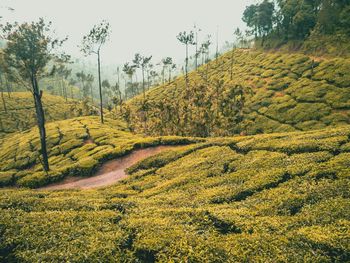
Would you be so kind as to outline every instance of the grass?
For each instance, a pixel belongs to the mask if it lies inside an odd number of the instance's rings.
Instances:
[[[170,135],[174,134],[197,135],[202,135],[200,131],[206,126],[216,128],[211,130],[208,136],[218,136],[227,135],[227,128],[232,121],[229,117],[219,114],[211,116],[217,111],[216,105],[224,102],[225,96],[221,98],[215,95],[215,81],[219,79],[224,81],[224,87],[220,94],[227,94],[234,89],[235,84],[240,84],[248,90],[242,114],[242,119],[234,128],[233,133],[255,134],[264,133],[314,130],[326,127],[335,127],[350,123],[350,58],[335,57],[331,58],[317,58],[299,53],[288,53],[278,52],[272,53],[253,50],[235,50],[227,53],[194,71],[189,74],[189,80],[191,99],[184,99],[185,85],[184,77],[179,77],[174,81],[151,89],[147,94],[149,106],[147,132],[154,135],[165,134]],[[131,123],[134,129],[139,132],[144,132],[144,125],[138,110],[142,101],[142,95],[131,100],[128,104],[131,110]],[[187,106],[193,114],[189,118],[188,123],[181,127],[184,118],[182,104]],[[168,109],[173,119],[164,115]],[[167,108],[163,105],[173,106],[173,110]],[[233,55],[233,67],[231,67],[231,56]],[[230,81],[231,69],[233,73],[233,79]],[[208,71],[208,82],[205,80]],[[197,129],[198,123],[202,129]],[[196,106],[195,101],[199,101]]]
[[[3,138],[0,147],[0,186],[5,186],[14,185],[35,188],[54,182],[60,181],[67,176],[90,176],[104,161],[124,155],[134,149],[161,144],[182,144],[191,142],[191,139],[175,137],[145,137],[132,134],[126,128],[124,123],[116,120],[107,119],[104,125],[101,124],[97,116],[76,118],[62,121],[53,122],[46,125],[47,133],[47,143],[50,167],[50,171],[47,175],[43,170],[39,153],[40,146],[39,135],[37,128],[33,128],[24,132],[12,134]]]
[[[36,121],[34,104],[32,94],[28,92],[11,92],[10,96],[6,93],[4,93],[5,106],[1,100],[0,104],[0,138],[7,134],[19,131],[24,131],[33,127],[36,126]],[[80,102],[69,99],[67,101],[63,98],[58,96],[54,96],[44,92],[43,99],[43,106],[44,108],[46,121],[49,122],[77,117],[77,116],[90,115],[92,110],[89,106],[85,106]]]
[[[226,262],[347,262],[350,257],[350,193],[350,126],[312,131],[268,134],[249,136],[214,138],[158,154],[140,162],[129,169],[129,177],[113,186],[102,189],[83,191],[37,191],[22,189],[1,189],[0,201],[0,260],[7,262],[17,261],[24,262],[48,261],[93,262],[99,261],[138,262]],[[95,117],[89,117],[49,124],[50,140],[59,138],[58,126],[64,136],[56,152],[64,152],[80,161],[89,158],[96,160],[113,150],[128,150],[137,144],[153,144],[159,140],[135,136],[123,131],[123,124],[110,120],[101,128]],[[68,150],[63,145],[84,144],[88,133],[97,145],[88,144]],[[67,136],[67,127],[81,136]],[[59,160],[58,167],[65,166],[64,160]],[[30,135],[21,133],[22,140]],[[73,141],[66,144],[62,141]],[[119,127],[113,130],[109,127]]]

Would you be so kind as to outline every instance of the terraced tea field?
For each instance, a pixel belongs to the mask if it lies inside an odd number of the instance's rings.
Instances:
[[[27,92],[11,92],[9,97],[7,93],[4,93],[5,105],[2,100],[0,104],[0,138],[7,134],[19,131],[24,131],[33,127],[36,126],[36,118],[33,97],[31,93]],[[69,99],[66,101],[64,98],[44,93],[43,98],[43,104],[45,112],[45,117],[48,122],[59,120],[67,119],[79,116],[88,115],[94,111],[92,107],[85,108],[81,102]]]
[[[228,127],[236,120],[225,114],[228,109],[225,105],[229,105],[227,99],[237,89],[236,85],[242,86],[246,93],[242,112],[242,116],[237,125],[232,128],[231,134],[252,134],[312,130],[338,126],[350,123],[350,59],[340,58],[316,58],[297,53],[289,54],[277,52],[273,53],[239,49],[232,52],[227,52],[216,60],[202,66],[189,74],[189,95],[186,95],[185,77],[178,77],[175,81],[152,89],[147,93],[148,117],[147,132],[156,135],[163,134],[172,135],[179,134],[203,136],[217,136],[228,135]],[[142,95],[129,102],[131,113],[132,126],[137,131],[144,131],[144,125],[138,110],[142,101]]]
[[[18,261],[93,262],[98,261],[143,262],[157,261],[226,262],[287,262],[291,259],[296,262],[346,262],[350,256],[350,192],[350,129],[348,125],[340,128],[315,131],[284,133],[211,139],[161,153],[137,163],[128,169],[129,177],[110,187],[94,190],[37,191],[22,189],[2,189],[0,197],[0,250],[1,260],[7,262]],[[76,164],[81,164],[88,158],[87,166],[79,166],[79,171],[90,171],[92,166],[105,153],[117,155],[139,145],[160,144],[160,139],[137,138],[124,131],[110,130],[110,126],[117,127],[118,123],[109,120],[101,129],[97,129],[95,118],[91,117],[49,124],[50,140],[54,144],[59,138],[58,126],[64,136],[61,143],[51,148],[51,161],[53,169],[69,167],[69,161],[64,161],[61,152],[78,159]],[[15,175],[17,184],[36,182],[33,177],[41,178],[35,173],[22,177]],[[81,145],[66,152],[64,145]],[[166,142],[179,143],[179,138],[169,138]],[[34,138],[29,131],[21,140]],[[89,134],[94,143],[86,143],[89,138]],[[65,129],[71,127],[71,132]]]
[[[60,181],[68,176],[88,176],[94,173],[101,163],[110,159],[125,155],[134,149],[163,144],[185,144],[198,140],[176,137],[145,137],[138,135],[134,135],[127,130],[124,123],[116,120],[107,119],[104,125],[101,124],[98,117],[83,117],[67,120],[54,122],[47,124],[47,143],[50,167],[50,171],[47,175],[43,170],[39,151],[40,147],[39,133],[36,127],[24,132],[6,136],[2,140],[0,146],[0,186],[14,185],[35,188],[55,182]]]

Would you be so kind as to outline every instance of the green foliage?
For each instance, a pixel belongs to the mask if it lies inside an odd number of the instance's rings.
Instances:
[[[32,95],[28,92],[12,92],[9,97],[5,94],[6,107],[6,111],[2,102],[0,105],[0,137],[2,137],[9,133],[13,133],[19,131],[24,131],[36,126],[35,109]],[[46,121],[49,122],[59,120],[67,119],[79,116],[91,115],[95,112],[91,106],[78,101],[69,99],[66,102],[62,97],[54,96],[44,93],[42,98]]]
[[[238,49],[225,54],[214,61],[200,67],[195,71],[189,74],[188,89],[186,89],[185,77],[178,77],[174,82],[155,87],[145,94],[148,107],[146,117],[141,112],[143,98],[139,96],[134,98],[127,103],[125,110],[128,109],[128,121],[134,131],[155,135],[181,135],[206,137],[211,136],[225,136],[235,134],[250,134],[319,129],[329,126],[338,126],[350,123],[349,113],[350,105],[350,97],[349,80],[350,64],[349,59],[340,58],[324,59],[318,59],[297,53],[291,54],[241,50]],[[235,62],[231,68],[231,60],[232,55]],[[234,76],[231,81],[231,69]]]
[[[208,139],[194,145],[180,147],[143,160],[129,169],[130,176],[116,185],[101,189],[82,191],[37,191],[21,189],[2,189],[0,197],[0,249],[1,260],[7,262],[61,261],[80,262],[112,261],[131,262],[165,262],[180,261],[203,262],[273,262],[277,261],[286,262],[345,262],[349,260],[350,216],[350,177],[349,126],[316,131],[285,133]],[[96,141],[104,141],[101,130],[116,133],[108,139],[110,144],[125,145],[127,140],[140,143],[144,139],[149,145],[153,141],[148,138],[136,138],[125,132],[108,129],[107,125],[116,126],[117,122],[108,120],[101,129],[96,116],[60,122],[60,128],[69,125],[78,132],[86,125]],[[94,157],[96,144],[86,145],[70,150],[72,156],[78,156],[80,161],[90,163]],[[39,171],[34,173],[36,178],[40,176]],[[49,124],[49,131],[55,130]],[[79,135],[83,141],[86,135]],[[169,142],[177,138],[167,138]]]
[[[279,48],[292,50],[301,49],[311,53],[330,54],[342,55],[343,54],[349,55],[349,22],[350,5],[349,1],[337,0],[315,0],[296,1],[292,0],[278,1],[272,1],[264,0],[259,3],[247,6],[242,17],[243,20],[251,30],[250,33],[255,35],[255,45],[269,49]],[[279,8],[274,8],[275,3]]]
[[[182,137],[145,137],[131,134],[125,126],[124,122],[108,119],[104,125],[99,124],[96,117],[81,117],[62,121],[58,121],[47,124],[47,140],[50,170],[48,173],[43,172],[39,154],[40,144],[37,134],[37,129],[33,128],[22,133],[15,133],[4,137],[0,149],[0,186],[14,185],[35,188],[46,185],[50,183],[60,181],[67,176],[91,176],[101,164],[106,161],[126,154],[134,149],[148,147],[161,144],[184,145],[199,141],[198,139]]]

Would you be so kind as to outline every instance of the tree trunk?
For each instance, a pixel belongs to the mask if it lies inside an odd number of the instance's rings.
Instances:
[[[218,64],[219,47],[219,28],[217,28],[216,37],[216,52],[215,56],[216,60],[216,64]]]
[[[122,103],[123,105],[122,97],[122,93],[119,89],[119,93],[120,107],[120,113],[122,116]]]
[[[188,44],[186,44],[186,54],[185,69],[185,75],[186,87],[187,92],[188,90]]]
[[[63,96],[65,100],[66,102],[67,100],[67,93],[65,85],[63,78],[62,77],[60,81],[62,88]]]
[[[2,100],[5,113],[7,113],[7,108],[5,99],[4,95],[3,84],[2,78],[0,76],[0,80],[1,96]]]
[[[198,31],[196,31],[196,49],[195,53],[196,51],[195,56],[195,68],[197,71],[198,65]]]
[[[145,103],[146,105],[145,89],[144,73],[144,69],[142,66],[142,80],[143,94],[143,98],[144,110],[143,108],[144,114],[144,128],[146,134],[147,131],[147,111],[146,107]]]
[[[63,84],[61,79],[59,79],[60,86],[61,90],[61,95],[64,99],[64,89]]]
[[[234,45],[233,43],[233,48],[231,54],[231,66],[230,71],[231,69],[230,74],[230,80],[233,80],[233,66],[234,62],[233,64],[234,60],[233,62],[234,58]]]
[[[100,117],[102,125],[104,123],[103,114],[103,103],[102,94],[101,77],[100,60],[100,53],[98,50],[98,72],[99,84],[99,88],[100,104]]]
[[[39,130],[41,146],[41,152],[40,150],[43,159],[42,162],[43,167],[46,172],[49,171],[49,167],[47,150],[46,139],[45,118],[42,102],[42,91],[39,91],[38,83],[36,78],[34,75],[32,78],[33,93],[36,112],[37,120],[37,122]]]
[[[10,94],[11,91],[10,83],[7,78],[6,79],[6,84],[8,96],[10,99],[11,95],[10,96],[11,92]]]
[[[147,70],[147,90],[149,90],[150,85],[150,81],[149,70]]]
[[[169,71],[169,84],[171,81],[171,72],[172,70],[170,66]]]
[[[142,66],[142,83],[143,95],[143,99],[145,102],[145,88],[144,73],[144,69]]]
[[[1,92],[1,96],[2,100],[5,113],[7,113],[6,100],[5,102],[4,93],[2,89]]]
[[[93,93],[93,85],[91,85],[90,90],[91,96],[92,104],[94,104]]]
[[[72,101],[74,99],[73,92],[73,87],[74,86],[70,85],[71,97]]]

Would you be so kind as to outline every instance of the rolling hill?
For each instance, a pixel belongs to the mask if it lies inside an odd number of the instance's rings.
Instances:
[[[36,122],[34,104],[32,94],[28,92],[11,92],[10,94],[6,93],[3,93],[5,104],[1,100],[0,107],[0,138],[7,134],[19,131],[23,131],[31,128],[35,126]],[[93,114],[94,109],[90,106],[74,100],[68,99],[67,101],[63,98],[59,96],[54,96],[44,92],[43,99],[43,105],[45,112],[46,121],[49,122],[59,120],[68,119],[74,117]]]
[[[46,125],[50,170],[48,174],[43,172],[39,151],[38,131],[32,118],[25,114],[32,111],[29,94],[17,93],[7,100],[8,121],[0,139],[0,255],[0,262],[60,262],[64,261],[77,262],[115,261],[122,262],[291,262],[347,262],[350,257],[350,124],[350,97],[349,60],[340,58],[316,58],[298,54],[270,53],[248,50],[234,50],[190,73],[188,91],[183,77],[147,92],[147,102],[143,103],[142,96],[131,99],[123,109],[127,122],[109,118],[101,125],[98,116],[75,117],[72,107],[80,107],[74,102],[47,95],[44,100],[49,121]],[[34,189],[71,178],[92,176],[104,162],[127,155],[134,150],[158,145],[183,145],[142,160],[127,168],[128,177],[112,186],[86,190],[50,190]],[[227,113],[236,96],[236,88],[245,93],[238,119]]]
[[[87,176],[92,174],[99,166],[104,161],[124,155],[134,149],[153,145],[179,143],[188,143],[189,139],[174,137],[144,137],[132,134],[128,131],[123,122],[115,120],[107,119],[106,123],[102,125],[97,116],[89,116],[60,121],[53,122],[46,124],[47,134],[47,143],[49,158],[51,169],[48,175],[44,173],[41,162],[41,157],[39,153],[40,146],[39,133],[36,128],[8,135],[0,140],[0,186],[16,185],[34,188],[62,180],[67,176]]]
[[[347,262],[350,257],[350,194],[350,126],[338,128],[327,128],[322,130],[207,139],[203,141],[159,154],[144,160],[128,169],[129,177],[113,186],[96,190],[44,191],[17,189],[2,189],[0,197],[0,260],[7,262],[65,261],[76,262],[116,261],[121,262],[182,262],[288,262],[292,259],[296,262]],[[68,156],[76,156],[78,164],[90,157],[88,166],[103,155],[116,150],[131,149],[135,143],[155,144],[155,139],[135,137],[126,132],[114,121],[110,120],[100,129],[94,117],[76,119],[49,124],[50,143],[58,145],[51,147],[51,158],[52,167],[63,168],[70,162]],[[30,133],[13,135],[22,137],[22,142],[36,137]],[[78,147],[67,152],[63,146],[74,143]],[[52,156],[54,152],[66,152],[66,160],[60,155]],[[96,142],[80,146],[90,137]],[[177,143],[179,138],[172,138],[167,142]],[[30,174],[17,181],[32,179]],[[4,156],[2,147],[2,167],[4,167]],[[112,132],[111,126],[120,128]],[[14,152],[13,147],[4,147]],[[85,150],[92,145],[93,150]],[[16,165],[21,159],[17,157]]]
[[[267,52],[237,49],[223,55],[217,59],[199,67],[197,71],[189,72],[189,80],[188,95],[186,92],[185,77],[179,77],[174,81],[154,88],[147,92],[147,99],[146,104],[142,105],[143,99],[141,95],[129,101],[130,125],[135,131],[158,135],[217,136],[225,136],[235,134],[252,134],[297,131],[303,131],[333,127],[350,123],[350,58],[327,58],[309,56],[299,53]],[[235,98],[235,91],[238,87],[242,87],[244,94],[243,106],[239,113],[237,118],[228,111]],[[147,130],[145,130],[145,119],[143,111],[147,111]]]
[[[262,0],[258,1],[231,1],[202,5],[177,2],[174,6],[154,3],[132,3],[136,8],[127,8],[126,3],[117,3],[124,16],[120,16],[110,3],[49,3],[11,4],[0,7],[5,16],[0,15],[0,83],[5,86],[0,91],[0,263],[35,262],[128,262],[132,263],[175,262],[197,263],[208,262],[327,263],[350,262],[350,0]],[[166,54],[158,47],[169,34],[186,55],[184,66],[178,64],[177,50]],[[39,93],[42,100],[46,121],[39,106],[37,122],[32,94],[23,90]],[[131,35],[148,41],[125,46],[115,43],[120,39],[131,41]],[[244,30],[226,27],[224,20],[242,27],[236,19],[241,11]],[[232,42],[226,40],[222,50],[238,47],[223,54],[218,54],[222,37],[230,34]],[[112,29],[124,17],[129,19],[115,36]],[[138,44],[147,53],[136,53],[131,61],[129,56]],[[32,21],[43,9],[47,10],[45,17]],[[174,72],[184,72],[175,78],[170,77]],[[29,81],[31,85],[24,89],[22,83]],[[62,32],[70,33],[70,38],[62,36]],[[195,22],[192,29],[184,25]],[[63,8],[74,13],[59,12]],[[216,55],[211,54],[216,43]],[[67,28],[74,23],[74,31]],[[184,30],[175,35],[180,26]],[[123,57],[130,60],[121,64]]]

